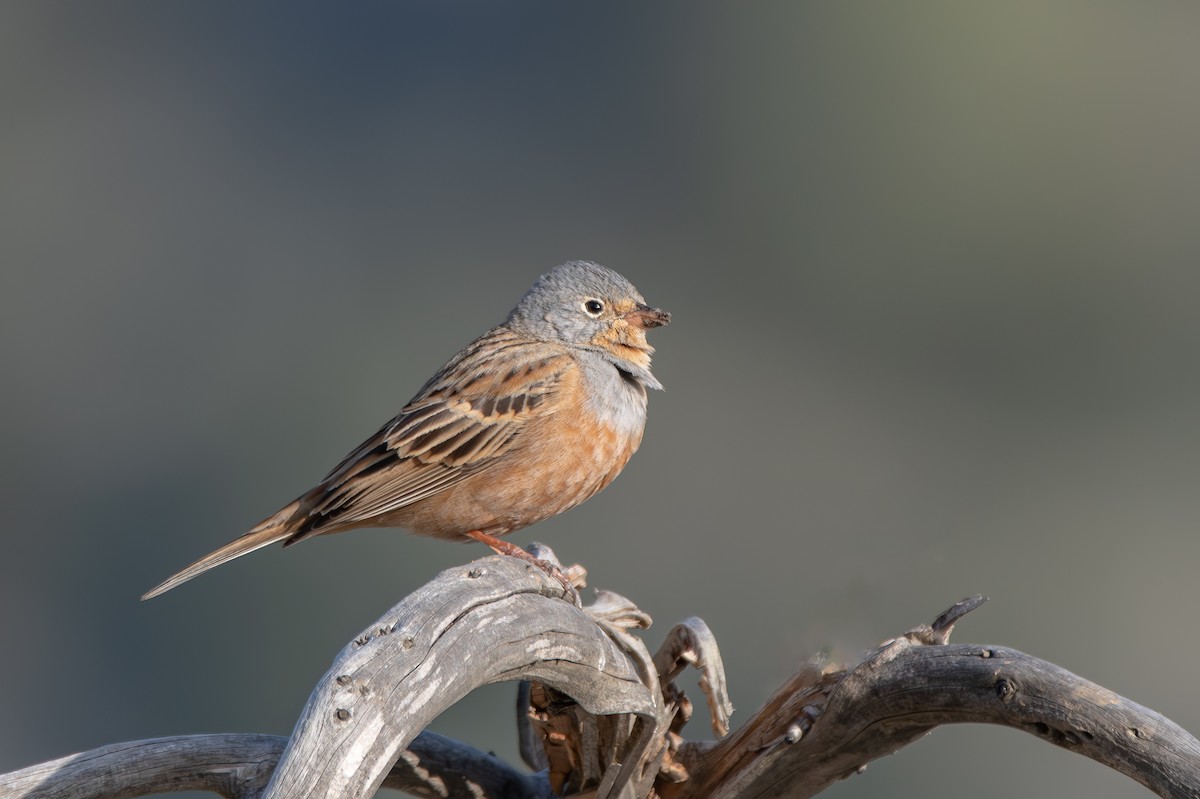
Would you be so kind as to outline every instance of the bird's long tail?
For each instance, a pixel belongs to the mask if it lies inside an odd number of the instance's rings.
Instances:
[[[295,533],[305,514],[299,513],[302,498],[291,503],[244,534],[186,567],[143,595],[142,601],[158,596],[207,571],[241,556],[290,537]]]

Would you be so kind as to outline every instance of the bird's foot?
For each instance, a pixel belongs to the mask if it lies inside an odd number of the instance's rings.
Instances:
[[[582,607],[582,602],[578,592],[571,578],[554,562],[539,558],[516,545],[480,531],[471,531],[466,534],[471,538],[485,544],[498,554],[514,557],[530,563],[536,566],[558,582],[563,588],[567,601],[571,602],[578,607]]]

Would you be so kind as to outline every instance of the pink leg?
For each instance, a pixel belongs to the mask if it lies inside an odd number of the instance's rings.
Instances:
[[[578,593],[568,577],[556,566],[552,563],[535,557],[520,547],[510,542],[504,541],[494,536],[476,530],[467,532],[467,536],[488,546],[498,554],[514,557],[533,564],[548,574],[562,585],[569,601],[573,601],[577,605],[581,605]]]

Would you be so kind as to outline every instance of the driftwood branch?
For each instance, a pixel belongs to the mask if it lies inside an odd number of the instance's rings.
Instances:
[[[978,597],[957,604],[930,627],[922,626],[882,645],[851,669],[807,664],[735,734],[720,742],[684,744],[678,756],[692,774],[683,789],[664,793],[671,797],[787,797],[795,799],[817,795],[832,783],[861,771],[869,761],[892,753],[944,723],[991,723],[1020,729],[1125,773],[1162,797],[1200,797],[1200,741],[1163,716],[1050,663],[1005,647],[947,643],[953,621],[982,602]]]
[[[289,740],[283,736],[248,734],[211,734],[161,738],[115,744],[30,767],[0,777],[0,796],[34,799],[120,799],[156,793],[182,791],[207,791],[232,799],[252,799],[262,794]],[[435,733],[424,732],[416,738],[385,777],[383,786],[425,799],[484,799],[502,797],[553,799],[545,778],[518,772],[494,756]]]
[[[313,692],[264,795],[264,799],[308,797],[371,797],[408,743],[442,711],[479,686],[505,680],[532,679],[564,693],[592,715],[633,714],[652,729],[659,717],[657,704],[636,664],[610,636],[598,634],[594,618],[564,599],[562,586],[533,565],[513,558],[493,556],[444,573],[392,609],[345,648]]]
[[[171,790],[209,790],[228,797],[367,797],[382,784],[420,796],[542,799],[551,796],[687,799],[702,797],[809,797],[945,723],[994,723],[1021,729],[1119,770],[1164,797],[1200,797],[1200,742],[1162,716],[1046,662],[1004,647],[948,644],[953,624],[983,601],[977,597],[958,604],[934,621],[884,643],[851,668],[809,662],[734,734],[726,736],[731,709],[716,639],[700,619],[689,619],[672,629],[656,655],[651,656],[637,633],[651,624],[648,616],[622,597],[604,591],[585,609],[546,573],[514,558],[492,557],[449,570],[393,608],[348,645],[316,686],[290,739],[252,735],[193,736],[118,744],[0,776],[0,799],[20,797],[124,797]],[[466,745],[419,730],[476,686],[503,680],[520,680],[519,725],[522,757],[540,773],[526,775]],[[698,669],[717,741],[685,741],[680,734],[693,706],[673,681],[687,665]]]

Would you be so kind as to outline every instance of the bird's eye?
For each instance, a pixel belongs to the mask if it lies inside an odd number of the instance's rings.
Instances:
[[[594,317],[598,316],[604,311],[604,305],[601,301],[594,299],[588,299],[583,304],[583,308],[588,315]]]

